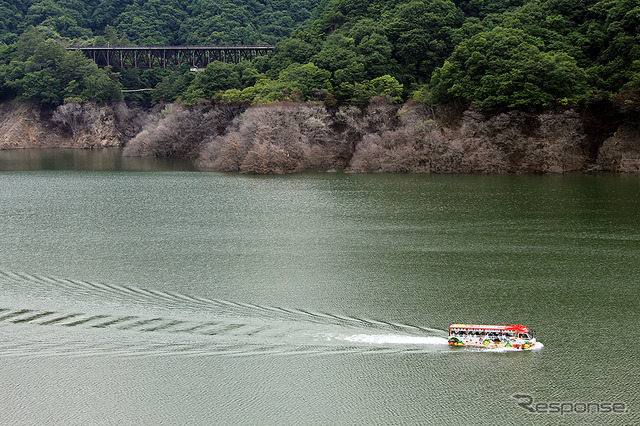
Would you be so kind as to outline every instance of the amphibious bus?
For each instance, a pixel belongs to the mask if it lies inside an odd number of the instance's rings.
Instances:
[[[453,346],[497,347],[504,347],[518,349],[530,349],[536,345],[537,341],[533,330],[521,325],[489,325],[467,324],[451,324],[448,343]]]

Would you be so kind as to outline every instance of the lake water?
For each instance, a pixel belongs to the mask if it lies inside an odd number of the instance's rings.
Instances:
[[[529,176],[436,176],[315,173],[286,176],[247,176],[196,171],[187,163],[121,157],[118,151],[0,151],[0,349],[0,424],[517,424],[631,424],[640,422],[640,355],[637,330],[640,325],[640,177],[607,175]],[[535,351],[496,351],[447,347],[447,327],[455,322],[521,324],[534,328],[544,347]]]

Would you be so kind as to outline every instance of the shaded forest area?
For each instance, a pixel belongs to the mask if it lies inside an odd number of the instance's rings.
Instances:
[[[257,104],[282,101],[316,101],[331,105],[343,103],[364,104],[375,96],[389,96],[395,103],[413,99],[433,105],[457,101],[475,107],[504,107],[570,105],[605,100],[631,105],[640,101],[640,4],[635,0],[246,0],[242,1],[219,0],[0,0],[0,98],[62,104],[65,100],[106,102],[122,100],[120,89],[155,88],[146,100],[158,102],[180,101],[188,105],[204,101]],[[68,45],[172,45],[277,44],[274,54],[237,65],[215,63],[197,75],[185,69],[98,69],[78,54],[61,49]]]

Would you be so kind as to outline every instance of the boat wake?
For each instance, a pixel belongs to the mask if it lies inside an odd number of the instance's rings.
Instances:
[[[544,347],[544,343],[538,342],[533,346],[531,347],[526,349],[522,349],[509,347],[487,348],[486,349],[482,348],[479,348],[483,351],[494,352],[513,352],[532,351],[536,351],[540,350]]]
[[[362,334],[360,335],[356,335],[344,337],[344,340],[351,342],[355,342],[377,344],[389,344],[412,345],[448,345],[447,337],[437,337],[433,336],[429,337],[423,336],[386,335],[380,335]]]
[[[122,356],[179,355],[203,356],[210,355],[240,356],[257,355],[380,353],[419,353],[452,351],[447,344],[447,331],[432,328],[324,313],[211,299],[153,290],[0,271],[0,357],[91,356],[109,355]],[[47,332],[42,334],[42,327],[47,327]]]

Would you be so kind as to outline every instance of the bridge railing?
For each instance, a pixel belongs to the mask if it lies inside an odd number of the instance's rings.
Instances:
[[[250,60],[267,54],[273,50],[275,46],[163,46],[155,47],[147,46],[145,47],[69,47],[68,50],[75,50],[83,52],[85,56],[93,60],[101,67],[109,66],[119,68],[171,68],[178,67],[183,64],[187,64],[193,68],[204,68],[214,61],[219,61],[227,63],[238,63],[244,60]]]

